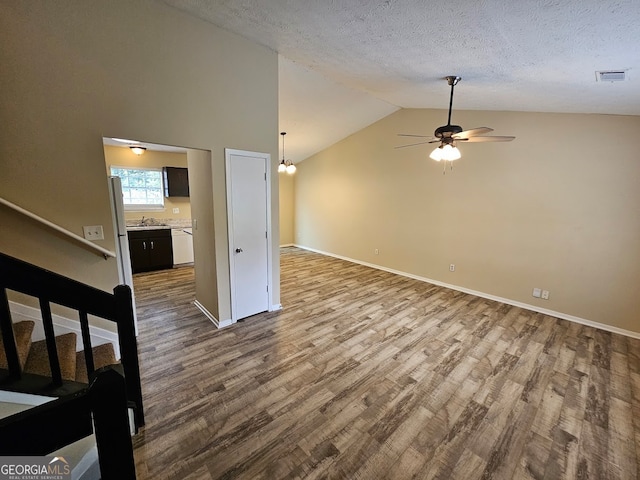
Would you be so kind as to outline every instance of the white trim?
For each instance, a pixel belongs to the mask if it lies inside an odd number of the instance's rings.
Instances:
[[[277,304],[275,305],[271,305],[270,310],[269,308],[270,313],[272,311],[278,311],[283,309],[281,308],[283,308],[281,304]]]
[[[4,390],[0,390],[0,402],[8,403],[21,404],[31,406],[36,406],[44,404],[57,399],[57,397],[53,397],[8,391]]]
[[[45,337],[40,309],[21,304],[13,301],[9,301],[10,310],[12,315],[12,319],[14,323],[24,320],[29,320],[35,322],[32,338],[35,341],[43,340]],[[67,318],[56,314],[52,314],[52,318],[56,335],[60,335],[68,333],[74,333],[77,335],[76,342],[76,350],[79,351],[83,350],[82,337],[79,321]],[[117,333],[90,325],[89,329],[92,346],[96,346],[111,342],[117,359],[121,358]]]
[[[231,312],[231,323],[236,323],[238,319],[236,313],[237,309],[236,304],[234,254],[233,247],[234,243],[233,238],[233,218],[232,214],[233,208],[231,187],[230,189],[231,159],[232,155],[255,157],[261,158],[265,161],[266,207],[267,251],[267,307],[273,304],[273,257],[272,253],[273,247],[272,237],[271,200],[271,157],[269,153],[256,152],[225,148],[225,175],[227,202],[227,216],[228,252],[230,276]],[[224,326],[231,325],[226,323]]]
[[[194,304],[218,329],[226,327],[236,323],[236,322],[230,319],[220,321],[205,307],[197,300],[194,300]]]
[[[297,244],[295,246],[299,248],[372,268],[440,286],[465,293],[514,306],[555,317],[591,327],[633,338],[640,339],[640,332],[636,332],[582,318],[532,305],[502,297],[497,296],[442,282],[412,274],[365,262]]]
[[[290,247],[297,246],[293,243],[288,243],[290,244],[282,244],[281,243],[280,248],[286,247]]]

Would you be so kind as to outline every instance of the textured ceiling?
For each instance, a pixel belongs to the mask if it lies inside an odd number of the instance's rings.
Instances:
[[[309,80],[318,88],[321,80],[326,82],[325,97],[333,90],[338,97],[357,92],[355,103],[363,107],[364,126],[398,108],[447,108],[449,91],[443,76],[455,73],[464,79],[456,89],[455,108],[470,109],[619,114],[640,115],[640,0],[452,0],[448,2],[430,2],[418,0],[162,0],[167,4],[271,48],[281,55],[281,102],[313,111],[314,102],[300,85]],[[596,82],[595,70],[628,70],[628,81],[616,83]],[[281,105],[280,124],[292,131],[291,111]],[[303,127],[304,120],[298,119],[294,124]],[[290,131],[286,141],[293,140],[294,132]],[[299,87],[284,90],[283,85]]]

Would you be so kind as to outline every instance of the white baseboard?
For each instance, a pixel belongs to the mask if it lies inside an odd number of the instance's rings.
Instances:
[[[291,247],[296,246],[296,245],[292,243],[287,243],[289,244],[282,244],[281,243],[280,248],[285,247]]]
[[[205,307],[197,300],[194,300],[194,304],[218,329],[226,327],[231,325],[237,323],[230,319],[220,321]]]
[[[640,332],[636,332],[601,323],[571,315],[547,309],[517,301],[473,290],[408,273],[369,263],[297,244],[295,244],[296,247],[306,250],[376,269],[447,288],[480,297],[544,314],[584,325],[633,338],[640,339]]]
[[[197,300],[194,300],[194,305],[215,325],[219,329],[228,327],[238,322],[231,319],[220,321],[213,315]],[[269,311],[276,311],[282,309],[282,304],[277,304],[270,307]]]
[[[30,320],[35,322],[32,338],[35,341],[43,340],[45,337],[41,314],[39,309],[12,301],[9,304],[13,322],[15,323],[25,320]],[[82,338],[79,320],[70,319],[56,314],[52,314],[52,318],[56,335],[60,335],[68,333],[74,333],[77,335],[76,342],[76,350],[79,351],[83,350]],[[106,330],[98,327],[90,326],[89,328],[92,345],[96,346],[107,343],[112,343],[114,350],[116,359],[120,359],[120,353],[117,333]]]

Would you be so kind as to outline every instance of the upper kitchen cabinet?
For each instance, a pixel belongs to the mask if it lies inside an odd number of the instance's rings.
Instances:
[[[166,197],[189,197],[188,169],[179,167],[163,167],[164,185],[164,193]]]

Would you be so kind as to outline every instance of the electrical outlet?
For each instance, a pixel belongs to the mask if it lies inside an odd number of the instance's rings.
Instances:
[[[379,249],[375,248],[377,249],[374,249],[374,254],[377,255],[379,254]]]
[[[174,213],[172,214],[178,214],[180,213],[180,209],[178,207],[174,207],[176,208],[173,208],[172,212]]]
[[[450,264],[449,269],[450,272],[454,272],[455,270],[455,264]]]
[[[549,294],[551,293],[547,290],[543,290],[541,294],[541,298],[547,300],[549,299]]]
[[[104,236],[103,229],[102,225],[96,225],[92,226],[83,226],[84,238],[88,240],[104,240]]]
[[[538,298],[542,297],[541,296],[541,289],[539,288],[534,288],[533,291],[532,296]]]

